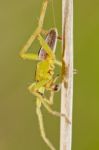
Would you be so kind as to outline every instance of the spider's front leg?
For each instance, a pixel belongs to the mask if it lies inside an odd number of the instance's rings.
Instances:
[[[38,60],[39,59],[37,54],[29,53],[27,53],[27,52],[29,48],[40,33],[41,33],[44,21],[46,11],[48,3],[49,0],[45,0],[42,6],[42,8],[39,20],[37,29],[35,31],[30,37],[22,49],[20,53],[21,58],[25,59],[34,60]]]

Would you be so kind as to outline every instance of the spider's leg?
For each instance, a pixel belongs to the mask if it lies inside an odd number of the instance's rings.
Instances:
[[[41,32],[43,34],[46,36],[49,32],[48,30],[42,29]]]
[[[37,91],[36,92],[37,88],[35,91],[36,83],[32,84],[30,87],[29,85],[29,89],[33,95],[34,94],[37,98],[37,101],[36,106],[37,104],[36,111],[38,118],[40,129],[41,134],[42,138],[47,145],[51,150],[56,150],[52,144],[46,136],[46,135],[43,122],[43,116],[41,112],[41,104],[43,100],[44,100],[42,94],[41,96],[41,92],[40,94],[41,91],[43,93],[43,88],[42,87],[38,90],[40,90],[40,92]],[[40,84],[36,87],[39,88],[40,85]]]
[[[60,117],[64,117],[66,121],[66,122],[70,123],[70,121],[66,115],[64,114],[62,114],[58,112],[52,110],[48,104],[49,99],[48,101],[45,97],[42,97],[44,96],[40,94],[44,92],[44,87],[43,86],[45,85],[42,85],[46,83],[44,82],[49,82],[45,80],[40,82],[39,82],[35,84],[34,82],[33,84],[29,86],[29,91],[33,94],[40,99],[45,108],[49,111],[48,112],[55,116]],[[51,98],[53,99],[53,94]]]
[[[40,129],[41,135],[44,141],[51,150],[56,150],[52,144],[46,136],[45,129],[44,128],[43,117],[40,107],[39,108],[37,104],[36,112],[38,117],[38,118]]]
[[[37,54],[31,53],[22,53],[24,54],[20,54],[20,55],[22,59],[33,60],[39,60],[39,58]]]
[[[51,95],[48,101],[46,98],[45,99],[43,92],[44,94],[44,88],[45,90],[44,84],[45,84],[49,81],[47,80],[43,80],[37,83],[32,83],[28,88],[30,92],[40,99],[43,100],[47,103],[51,105],[53,100],[53,97],[54,95],[52,90]]]
[[[54,91],[51,91],[50,97],[49,100],[49,104],[52,105],[53,105],[54,93]]]
[[[60,67],[62,67],[62,62],[56,59],[55,60],[55,64],[59,66]]]
[[[50,91],[50,95],[49,98],[45,99],[47,98],[44,98],[44,101],[48,103],[46,104],[53,105],[54,93],[58,91],[59,91],[60,87],[60,84],[57,84],[55,83],[56,81],[59,77],[59,75],[56,76],[56,77],[51,80],[46,84],[45,89],[48,91]],[[49,100],[48,101],[48,99],[49,99]]]
[[[42,6],[42,8],[39,20],[38,25],[38,26],[35,31],[30,37],[22,49],[20,53],[20,56],[25,59],[35,59],[35,56],[37,60],[37,56],[35,54],[33,55],[34,54],[30,55],[29,53],[29,55],[26,53],[31,45],[37,37],[41,32],[44,20],[47,7],[48,3],[48,0],[45,0]]]
[[[44,0],[44,3],[43,3],[41,12],[38,24],[38,28],[40,28],[42,30],[43,25],[46,11],[48,4],[49,0]]]
[[[43,101],[44,100],[48,105],[53,105],[54,93],[54,91],[51,91],[50,95],[49,100],[44,97]]]
[[[51,114],[58,117],[64,117],[64,118],[66,122],[67,123],[71,124],[71,122],[67,116],[66,114],[63,114],[59,112],[52,110],[52,108],[44,101],[42,101],[43,104],[47,111]]]
[[[44,85],[49,81],[47,80],[41,80],[43,81],[32,83],[28,88],[28,89],[31,93],[37,97],[42,101],[44,101],[48,103],[49,105],[50,103],[51,102],[44,97],[44,92],[45,88]],[[52,99],[52,98],[51,97],[51,99]]]
[[[54,96],[55,90],[52,90],[51,88],[50,99],[49,97],[50,105],[53,105]],[[60,76],[58,76],[56,76],[53,80],[54,85],[56,81],[59,77]]]
[[[53,92],[52,90],[50,96],[49,100],[45,98],[43,92],[44,94],[44,88],[45,90],[44,84],[45,84],[49,81],[47,80],[43,80],[37,83],[32,83],[28,88],[31,93],[40,99],[45,101],[47,104],[52,105],[53,103],[54,90]]]
[[[41,88],[44,89],[45,89],[44,86],[48,81],[49,80],[42,80],[38,82],[36,82],[31,84],[28,88],[30,92],[35,91],[39,91],[39,93]],[[42,91],[41,89],[41,93],[45,93],[43,91],[45,90]]]

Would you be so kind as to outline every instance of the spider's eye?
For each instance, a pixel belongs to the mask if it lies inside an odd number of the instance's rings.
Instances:
[[[60,90],[60,85],[58,84],[56,84],[52,86],[52,89],[57,92],[58,91]]]

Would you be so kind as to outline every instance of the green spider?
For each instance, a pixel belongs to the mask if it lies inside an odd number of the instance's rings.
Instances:
[[[64,117],[66,121],[66,122],[70,123],[70,122],[67,116],[58,112],[52,110],[51,105],[53,105],[53,98],[55,91],[58,91],[60,86],[55,83],[58,77],[59,76],[53,77],[54,73],[55,65],[62,67],[62,63],[57,60],[55,55],[55,51],[58,37],[60,39],[58,36],[57,29],[55,28],[50,29],[48,32],[44,31],[43,28],[43,24],[48,3],[49,0],[45,0],[43,3],[40,18],[38,24],[38,26],[35,31],[31,36],[25,45],[22,49],[20,53],[21,58],[23,59],[34,60],[38,60],[36,71],[35,80],[35,82],[31,84],[28,88],[31,93],[35,96],[36,96],[36,111],[38,118],[40,129],[41,135],[44,141],[48,146],[51,150],[56,150],[53,145],[50,141],[46,136],[46,135],[43,122],[43,118],[41,110],[41,106],[43,105],[47,110],[47,111],[53,115],[60,117]],[[31,45],[35,39],[38,39],[40,43],[41,47],[38,54],[31,53],[27,53],[28,50]],[[50,91],[50,98],[46,98],[44,94],[45,90]],[[41,37],[41,33],[44,34],[46,34],[46,39],[44,40],[42,36]]]

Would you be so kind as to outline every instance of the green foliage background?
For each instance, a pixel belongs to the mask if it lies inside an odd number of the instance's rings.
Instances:
[[[91,1],[93,0],[82,0],[84,1],[75,0],[74,3],[74,55],[75,67],[78,71],[78,73],[74,78],[74,97],[73,126],[73,150],[98,150],[99,148],[99,118],[98,120],[99,112],[99,91],[98,93],[99,87],[99,58],[98,59],[99,53],[99,10],[98,5],[99,7],[99,1],[97,0]]]
[[[36,62],[26,61],[21,60],[18,54],[22,46],[27,40],[29,36],[35,29],[37,25],[37,20],[39,16],[42,3],[42,0],[20,0],[22,1],[16,0],[12,1],[0,0],[0,149],[3,150],[48,150],[47,146],[45,145],[40,136],[40,135],[37,117],[35,111],[35,98],[27,90],[27,86],[33,82],[35,72]],[[98,67],[99,63],[98,59],[99,51],[98,53],[99,46],[98,42],[99,24],[99,9],[98,11],[99,1],[97,0],[92,1],[87,0],[81,1],[75,0],[74,3],[74,57],[75,67],[78,71],[78,73],[74,78],[74,97],[73,120],[73,141],[72,150],[99,150],[99,139],[98,135],[99,131],[99,123],[98,119],[99,111],[99,103],[98,84],[99,80],[98,78],[99,74]],[[43,108],[44,120],[45,124],[46,132],[49,138],[53,143],[58,150],[59,148],[59,119],[51,116]],[[61,35],[61,0],[54,0],[54,4],[56,25],[58,29],[59,34]],[[46,16],[44,27],[47,29],[51,28],[53,26],[52,9],[50,3],[49,5]],[[60,106],[60,94],[55,96],[55,102],[54,109],[59,110]],[[60,51],[57,51],[57,57],[59,58],[61,48],[61,44],[59,42],[57,49]],[[39,46],[38,42],[36,41],[33,46],[33,49],[38,50]]]

